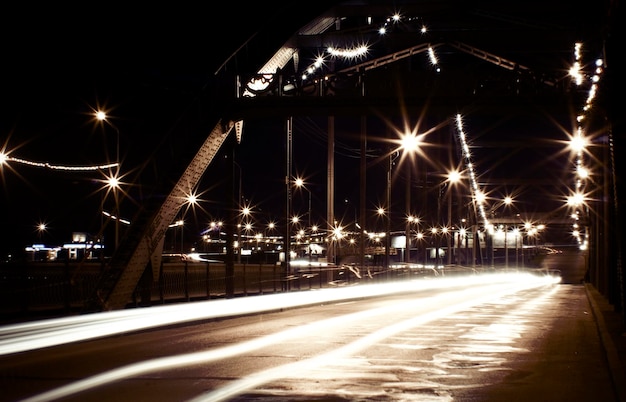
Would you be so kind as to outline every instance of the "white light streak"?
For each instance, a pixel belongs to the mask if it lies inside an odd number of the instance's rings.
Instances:
[[[401,305],[397,304],[381,308],[379,313],[372,310],[375,315],[386,314],[397,314],[408,311],[416,313],[410,318],[390,325],[332,351],[317,356],[276,367],[250,375],[219,389],[206,393],[188,402],[223,401],[266,383],[285,378],[301,378],[305,370],[319,369],[343,358],[350,356],[399,333],[472,307],[481,304],[527,289],[539,287],[531,282],[525,282],[520,284],[503,288],[499,285],[493,286],[491,294],[490,289],[470,288],[460,292],[450,293],[445,292],[430,298],[417,298]],[[434,308],[424,308],[424,305],[438,306]],[[320,331],[318,327],[311,330]],[[332,320],[343,318],[339,317]]]
[[[118,327],[119,333],[142,328],[173,323],[222,316],[233,316],[267,310],[390,294],[412,292],[436,288],[443,292],[431,297],[415,297],[401,304],[393,303],[377,308],[314,322],[248,341],[220,348],[198,352],[149,360],[121,367],[27,398],[23,402],[47,401],[64,397],[99,386],[133,376],[185,366],[225,359],[306,335],[348,325],[352,322],[411,311],[411,318],[385,327],[353,342],[327,353],[253,374],[224,387],[198,397],[193,401],[222,400],[269,381],[300,375],[305,370],[326,365],[340,357],[350,355],[399,332],[490,300],[527,289],[540,287],[557,283],[558,279],[554,277],[524,273],[500,273],[424,281],[420,280],[374,285],[367,285],[294,294],[288,293],[255,297],[255,304],[243,299],[205,302],[106,313],[9,326],[0,329],[2,344],[6,344],[6,338],[25,337],[37,338],[41,343],[57,332],[65,337],[76,331],[100,332],[110,327]],[[92,334],[92,338],[107,334]],[[90,338],[81,336],[77,340]],[[213,308],[207,309],[207,303]]]

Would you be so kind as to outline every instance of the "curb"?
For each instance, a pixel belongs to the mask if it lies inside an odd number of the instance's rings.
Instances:
[[[614,390],[618,401],[626,402],[626,384],[621,380],[625,378],[625,372],[622,363],[619,358],[616,348],[610,333],[607,329],[603,314],[596,301],[591,293],[592,285],[585,282],[585,290],[592,309],[593,314],[596,322],[598,331],[608,364]]]

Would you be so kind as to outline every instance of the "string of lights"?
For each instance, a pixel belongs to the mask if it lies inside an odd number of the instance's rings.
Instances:
[[[111,163],[102,165],[82,166],[77,166],[57,165],[46,162],[37,162],[15,157],[12,157],[7,154],[0,152],[0,166],[11,163],[12,162],[30,166],[44,168],[52,170],[77,171],[89,171],[106,170],[115,167],[119,166],[119,163]]]
[[[586,115],[592,108],[593,102],[596,97],[601,76],[604,71],[603,67],[605,62],[600,58],[595,60],[593,73],[586,76],[582,66],[582,58],[583,54],[582,49],[583,44],[579,42],[574,44],[574,62],[569,71],[570,76],[574,79],[574,85],[581,86],[585,84],[589,84],[589,89],[586,101],[576,119],[577,123],[575,134],[571,137],[570,146],[575,153],[575,189],[567,200],[567,204],[573,208],[572,218],[574,219],[574,227],[573,234],[581,247],[585,247],[588,241],[587,237],[588,233],[581,233],[578,224],[580,217],[580,213],[579,208],[585,205],[586,200],[585,189],[586,180],[590,177],[590,171],[585,166],[584,152],[589,141],[586,137],[584,124]]]
[[[479,213],[486,227],[489,225],[484,204],[485,200],[484,193],[479,187],[475,170],[474,165],[472,161],[470,149],[467,141],[467,137],[463,129],[463,123],[461,114],[456,114],[456,120],[457,130],[461,144],[464,163],[469,174],[471,192],[474,203],[478,207]]]
[[[341,48],[334,46],[328,46],[325,50],[328,56],[321,55],[316,57],[314,61],[305,71],[301,76],[302,80],[306,80],[325,65],[325,61],[326,57],[339,57],[350,60],[357,60],[367,55],[369,51],[369,44],[359,44],[350,48]],[[377,29],[378,34],[382,36],[389,34],[393,27],[393,24],[399,23],[401,20],[405,19],[409,21],[417,20],[419,19],[414,17],[404,18],[400,14],[396,13],[385,20]],[[432,65],[438,65],[438,60],[435,54],[433,47],[428,47],[428,56]],[[422,35],[428,31],[426,25],[422,25],[420,31]]]

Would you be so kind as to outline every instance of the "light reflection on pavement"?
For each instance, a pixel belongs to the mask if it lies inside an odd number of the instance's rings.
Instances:
[[[268,381],[268,373],[248,377],[193,400],[194,402],[224,400],[275,400],[282,395],[288,400],[294,400],[294,394],[305,399],[332,395],[347,400],[453,401],[451,390],[462,388],[480,388],[500,379],[508,370],[507,363],[511,354],[527,353],[527,349],[518,342],[532,327],[533,315],[554,297],[559,288],[557,284],[525,289],[518,288],[519,293],[500,292],[490,289],[487,298],[483,287],[474,296],[446,294],[438,307],[419,310],[416,305],[399,315],[398,308],[387,323],[380,317],[375,326],[386,335],[364,343],[363,338],[314,359],[317,363],[308,368],[302,361],[270,370],[281,380],[255,389],[253,393],[246,394],[236,399],[228,399],[242,390],[256,385],[253,377],[264,378],[259,383]],[[430,300],[421,300],[419,304],[425,304]],[[406,315],[404,322],[396,321]],[[395,326],[398,332],[388,329]],[[371,321],[360,325],[372,325]],[[363,347],[354,347],[358,342]]]
[[[194,397],[191,401],[311,399],[331,396],[348,400],[449,400],[457,390],[481,387],[499,380],[508,369],[509,356],[526,353],[524,337],[537,328],[532,318],[559,290],[558,278],[526,274],[498,274],[415,282],[411,284],[412,292],[398,284],[367,288],[366,294],[378,289],[379,294],[401,293],[396,297],[368,303],[357,303],[353,297],[364,289],[344,289],[340,292],[311,292],[295,293],[289,296],[294,302],[301,303],[309,297],[324,298],[338,306],[346,305],[345,313],[289,326],[278,331],[215,347],[140,361],[74,381],[22,401],[48,401],[88,392],[97,395],[100,387],[138,378],[180,378],[179,369],[192,370],[199,367],[210,391]],[[260,355],[266,363],[254,372],[237,375],[238,361],[253,361]],[[226,364],[218,370],[237,370],[228,376],[212,374],[222,361]],[[263,300],[270,301],[277,299],[259,297],[252,309],[275,308],[261,305]],[[57,331],[63,327],[56,321],[49,330]],[[146,309],[143,314],[150,315],[161,309]],[[277,300],[284,305],[288,299],[284,296]],[[124,323],[126,312],[117,319]],[[138,317],[132,317],[129,323],[135,323]],[[42,336],[39,330],[34,330],[35,335]]]

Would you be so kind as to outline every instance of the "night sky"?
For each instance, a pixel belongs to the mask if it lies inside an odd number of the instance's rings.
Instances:
[[[114,4],[70,6],[46,4],[34,6],[3,5],[0,38],[3,66],[0,88],[3,110],[0,116],[0,138],[3,148],[11,157],[58,166],[88,166],[106,164],[115,160],[117,129],[119,133],[122,168],[130,197],[122,203],[122,217],[130,219],[142,199],[172,186],[213,127],[216,119],[206,96],[217,84],[216,73],[225,61],[260,30],[283,16],[288,8],[285,1],[274,1],[262,8],[232,7],[234,14],[227,13],[228,7],[220,9],[219,14],[198,3],[171,5],[122,6]],[[0,248],[3,259],[30,244],[42,242],[52,246],[69,242],[73,231],[97,232],[101,226],[102,172],[72,172],[12,163],[1,171],[0,224],[3,233]],[[277,181],[281,190],[285,168],[276,158],[284,153],[284,136],[281,122],[277,122],[279,133],[245,137],[249,147],[241,147],[236,158],[243,165],[263,165],[243,172],[244,194],[251,198],[256,190]],[[212,219],[224,219],[226,214],[220,200],[224,198],[224,166],[217,161],[206,173],[207,188],[202,189],[207,211],[200,226]],[[111,125],[94,122],[93,111],[107,110]],[[114,203],[109,196],[103,209],[111,211]],[[47,223],[45,234],[36,230],[39,223]],[[255,49],[246,49],[246,57],[254,57]],[[264,40],[274,44],[271,31]],[[262,132],[275,129],[271,127],[261,127]],[[216,159],[227,157],[223,152]],[[296,19],[292,24],[303,24]]]
[[[116,135],[119,130],[121,160],[129,195],[122,204],[122,217],[131,218],[140,201],[172,186],[215,124],[215,115],[209,94],[218,84],[215,73],[225,61],[258,31],[292,11],[284,2],[272,2],[273,6],[238,8],[234,14],[212,11],[200,3],[140,7],[93,5],[1,6],[0,38],[2,60],[0,132],[1,148],[17,158],[54,165],[77,166],[105,164],[115,160]],[[1,170],[0,219],[2,260],[35,242],[57,245],[70,241],[72,231],[98,232],[101,222],[101,172],[72,172],[12,163]],[[284,204],[285,147],[284,120],[277,118],[246,121],[243,140],[233,153],[226,147],[206,173],[200,188],[202,202],[196,218],[198,231],[212,219],[225,219],[228,207],[224,205],[229,178],[223,159],[233,157],[242,166],[243,196],[257,207],[264,220],[280,219]],[[326,144],[325,140],[326,118],[299,118],[294,120],[294,173],[305,177],[313,197],[314,221],[321,223],[325,217]],[[351,214],[358,197],[358,119],[338,119],[337,166],[337,216]],[[501,117],[487,121],[474,120],[477,128],[472,132],[489,150],[482,159],[486,177],[494,176],[503,151],[496,143],[503,134],[508,139],[526,133],[531,124],[523,117]],[[371,142],[373,155],[369,169],[368,208],[374,209],[384,195],[385,168],[383,143]],[[531,169],[537,177],[557,168],[552,147],[546,146],[533,152],[545,161]],[[507,150],[507,161],[518,166],[526,164],[524,151]],[[305,22],[304,15],[284,25],[281,41]],[[108,112],[112,125],[94,122],[93,111],[102,108]],[[302,211],[306,204],[306,192],[294,192],[295,210]],[[272,47],[281,33],[268,30],[261,41]],[[241,53],[249,60],[262,50],[246,47]],[[45,233],[37,233],[38,222],[49,225]],[[447,118],[439,115],[428,124],[439,124]],[[111,198],[104,201],[104,209],[112,208]],[[448,125],[438,135],[450,135]],[[231,60],[227,68],[236,68],[236,60]],[[373,126],[369,129],[384,131],[385,127]],[[326,9],[324,4],[315,5],[320,11]],[[518,130],[501,128],[506,124]],[[510,191],[504,185],[499,192]]]

